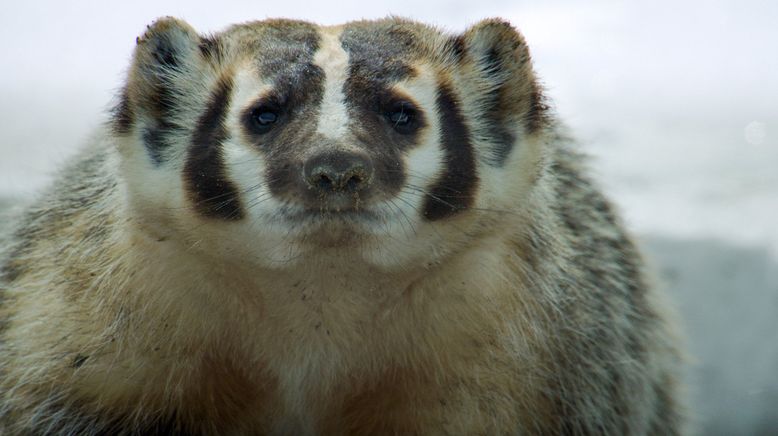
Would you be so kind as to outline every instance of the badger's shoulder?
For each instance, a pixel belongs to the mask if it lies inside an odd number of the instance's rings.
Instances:
[[[44,270],[54,262],[53,247],[58,247],[60,255],[70,250],[87,250],[89,246],[100,248],[101,242],[100,237],[111,230],[106,224],[109,216],[115,216],[121,208],[119,196],[118,181],[115,174],[115,163],[103,130],[94,141],[67,160],[55,175],[52,183],[34,197],[18,204],[11,210],[5,234],[4,254],[0,268],[6,280],[13,281],[25,270]]]

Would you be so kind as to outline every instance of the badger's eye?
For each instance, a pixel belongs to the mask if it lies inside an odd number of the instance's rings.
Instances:
[[[253,109],[250,116],[252,128],[258,133],[265,133],[271,130],[272,128],[277,122],[279,118],[279,112],[277,108],[269,106],[260,106]]]
[[[400,102],[393,105],[386,115],[387,120],[394,130],[400,133],[405,134],[411,133],[416,130],[418,124],[416,121],[416,111],[413,106],[406,102]]]

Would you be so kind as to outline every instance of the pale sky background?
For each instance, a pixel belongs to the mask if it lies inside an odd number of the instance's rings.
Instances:
[[[3,3],[0,26],[0,196],[27,196],[44,186],[53,170],[86,140],[91,130],[105,119],[105,113],[124,77],[137,36],[158,16],[172,15],[185,19],[201,32],[214,32],[236,22],[273,17],[300,18],[327,24],[394,14],[422,20],[458,32],[482,18],[500,15],[515,24],[527,38],[538,71],[557,112],[590,155],[595,175],[619,205],[630,228],[649,238],[645,247],[656,259],[688,326],[690,353],[697,359],[689,371],[695,413],[705,434],[778,434],[778,94],[778,0],[716,1],[561,1],[472,0],[447,3],[397,0],[383,2],[339,1],[308,3],[296,0],[268,1],[83,1],[12,2]]]

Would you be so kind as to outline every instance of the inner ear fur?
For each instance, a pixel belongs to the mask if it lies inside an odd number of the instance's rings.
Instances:
[[[159,19],[147,27],[145,33],[136,40],[137,44],[134,57],[133,68],[142,74],[155,74],[165,70],[182,68],[195,53],[201,39],[198,33],[188,24],[182,20],[171,17],[165,17]]]
[[[171,17],[164,17],[149,25],[143,35],[136,39],[136,45],[126,87],[122,93],[120,102],[114,114],[114,127],[120,133],[127,133],[137,119],[138,114],[143,113],[147,119],[153,120],[158,125],[174,124],[176,108],[181,107],[181,101],[189,92],[193,81],[202,76],[203,65],[202,59],[204,40],[187,22]]]
[[[492,18],[481,21],[469,28],[460,38],[459,44],[464,47],[465,56],[469,59],[478,83],[485,88],[483,92],[492,98],[484,104],[493,105],[489,110],[501,114],[505,120],[518,118],[530,134],[540,130],[546,123],[546,115],[547,109],[541,89],[533,70],[530,53],[524,38],[511,24],[504,20],[496,18]]]

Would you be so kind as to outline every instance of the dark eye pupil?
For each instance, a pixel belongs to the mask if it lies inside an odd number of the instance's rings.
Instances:
[[[276,113],[265,110],[261,111],[258,111],[254,117],[257,123],[263,126],[267,126],[276,122],[278,117]]]
[[[270,98],[261,103],[257,103],[250,111],[245,112],[242,118],[247,129],[256,134],[265,134],[278,127],[284,120],[283,111],[278,103],[273,99]]]
[[[421,116],[420,115],[413,105],[407,102],[398,102],[389,107],[389,109],[385,114],[387,124],[396,132],[403,135],[412,134],[419,128]]]

